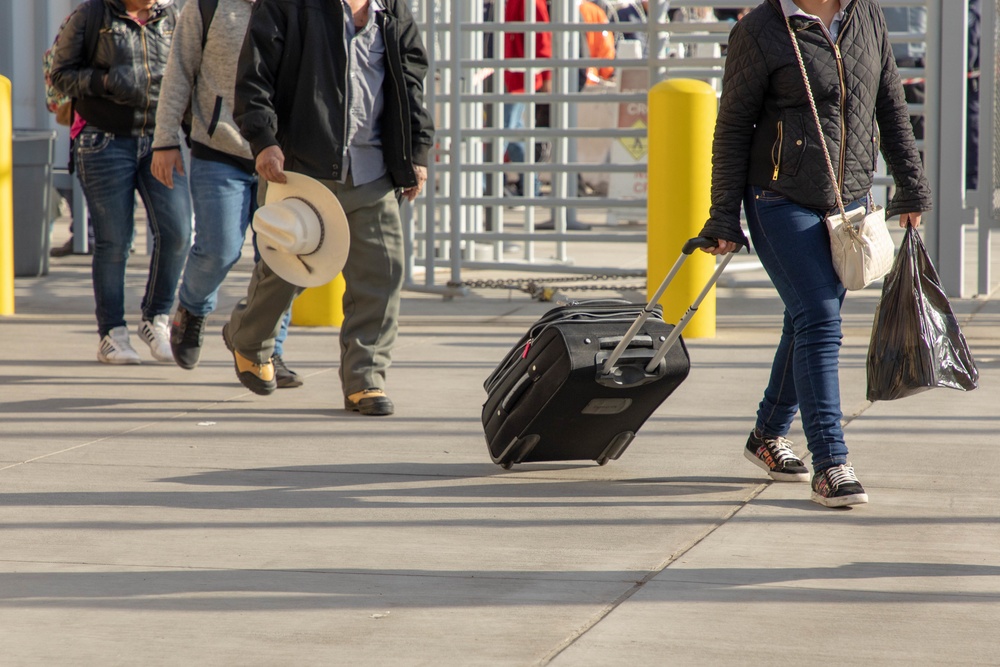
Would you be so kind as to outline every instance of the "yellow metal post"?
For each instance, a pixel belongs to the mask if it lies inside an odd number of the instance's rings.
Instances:
[[[291,323],[298,326],[324,326],[341,327],[344,318],[343,305],[343,298],[346,286],[343,274],[339,274],[327,284],[317,287],[308,288],[293,301]]]
[[[710,206],[712,140],[717,112],[717,99],[714,89],[706,82],[687,79],[669,79],[654,85],[648,93],[648,134],[647,261],[648,291],[647,298],[651,298],[678,256],[685,242],[698,235],[708,217]],[[711,277],[716,265],[715,257],[697,250],[689,257],[660,300],[666,321],[676,323],[695,300]],[[706,297],[684,331],[685,338],[715,337],[716,303],[714,288]]]
[[[13,196],[12,91],[10,80],[0,75],[0,316],[14,315],[14,260],[13,237]]]

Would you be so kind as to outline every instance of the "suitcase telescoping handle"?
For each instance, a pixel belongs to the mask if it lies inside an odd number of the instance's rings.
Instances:
[[[666,289],[685,261],[696,249],[713,247],[718,244],[715,239],[696,237],[687,241],[683,247],[682,253],[664,279],[655,293],[605,362],[599,375],[605,377],[611,375],[617,362],[654,309]],[[733,253],[727,253],[718,264],[716,270],[695,300],[656,352],[645,368],[645,373],[652,373],[679,337],[685,327],[733,257]]]

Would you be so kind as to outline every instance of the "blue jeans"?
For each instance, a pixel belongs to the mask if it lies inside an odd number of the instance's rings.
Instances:
[[[746,191],[744,203],[751,238],[759,258],[772,281],[785,307],[782,332],[772,365],[770,377],[758,410],[755,428],[764,435],[781,436],[786,434],[797,411],[801,410],[801,417],[814,469],[818,472],[835,465],[846,463],[848,454],[841,423],[839,375],[839,352],[842,336],[841,308],[846,291],[833,268],[829,240],[823,212],[801,206],[772,191],[750,186]],[[845,207],[849,210],[862,206],[860,201]]]
[[[522,102],[504,104],[504,128],[509,129],[522,129],[526,127],[524,120],[527,104]],[[526,154],[525,141],[508,141],[506,145],[505,154],[508,161],[512,163],[524,163]],[[522,195],[525,191],[524,185],[529,176],[521,173],[518,177],[518,188]],[[536,173],[533,178],[534,184],[534,196],[540,196],[541,190],[540,180]]]
[[[191,207],[187,178],[174,178],[174,189],[169,189],[154,178],[150,172],[152,136],[118,137],[89,126],[75,139],[75,168],[85,194],[95,237],[92,273],[99,335],[103,338],[111,329],[126,325],[124,313],[126,267],[134,234],[135,192],[139,193],[146,209],[149,228],[153,238],[148,277],[141,305],[142,318],[147,321],[158,315],[170,313],[191,239]]]
[[[230,270],[240,258],[247,230],[257,207],[257,176],[232,165],[215,161],[192,158],[190,168],[190,186],[195,216],[195,238],[189,253],[178,295],[179,304],[193,315],[206,316],[216,309],[219,288]]]

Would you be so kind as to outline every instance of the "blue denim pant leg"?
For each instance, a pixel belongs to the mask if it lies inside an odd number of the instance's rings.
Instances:
[[[230,270],[240,258],[247,230],[257,207],[257,177],[233,165],[215,161],[192,158],[190,167],[192,200],[195,216],[195,234],[179,290],[178,301],[189,313],[205,317],[216,309],[219,289]]]
[[[148,320],[158,315],[171,313],[180,279],[191,243],[192,227],[192,207],[187,177],[175,174],[173,188],[167,188],[151,174],[152,154],[152,136],[138,138],[138,153],[137,187],[146,210],[149,229],[153,238],[148,279],[142,305],[143,318]]]
[[[527,103],[520,102],[504,104],[504,128],[509,129],[522,129],[526,127],[524,117],[527,107]],[[526,145],[524,140],[518,141],[507,141],[505,152],[508,161],[512,163],[524,163],[526,158]],[[518,175],[518,184],[522,193],[526,193],[525,183],[530,179],[535,183],[533,191],[535,196],[540,196],[541,186],[538,176],[533,177],[523,173]]]
[[[525,129],[524,116],[526,108],[526,104],[522,102],[516,103],[507,103],[503,105],[504,115],[504,129]],[[523,163],[525,160],[525,143],[522,141],[508,141],[506,144],[506,156],[510,162]]]
[[[744,202],[751,238],[759,258],[772,281],[785,307],[782,332],[775,354],[768,383],[758,410],[756,428],[765,435],[785,435],[799,410],[816,472],[847,461],[848,451],[842,431],[839,378],[839,352],[842,336],[840,311],[846,291],[833,269],[828,234],[822,213],[796,204],[776,193],[751,186],[747,190]],[[849,209],[861,205],[856,202]]]
[[[103,337],[113,328],[125,325],[125,272],[134,235],[135,194],[137,189],[145,205],[153,237],[149,274],[142,303],[143,318],[169,313],[190,240],[191,226],[190,201],[186,178],[176,179],[173,191],[159,183],[150,172],[151,157],[150,138],[119,137],[91,128],[83,132],[75,141],[75,167],[85,195],[94,232],[94,249],[92,273],[99,336]]]

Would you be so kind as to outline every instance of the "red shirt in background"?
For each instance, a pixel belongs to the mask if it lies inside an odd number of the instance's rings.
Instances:
[[[532,33],[512,32],[504,34],[504,59],[519,58],[526,58],[525,36]],[[535,58],[552,58],[552,32],[540,32],[535,32]],[[525,14],[525,0],[507,0],[504,21],[507,23],[524,22]],[[505,70],[504,77],[507,93],[525,93],[524,71]],[[539,23],[548,23],[550,20],[545,0],[535,0],[535,20]],[[543,83],[551,80],[552,70],[536,70],[534,92],[543,87]]]

